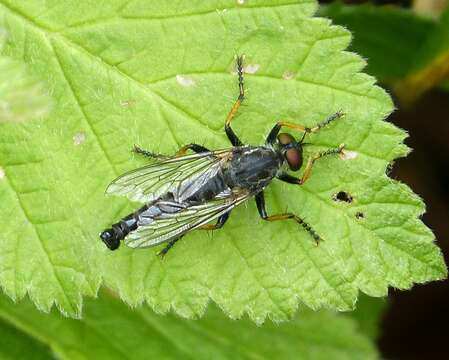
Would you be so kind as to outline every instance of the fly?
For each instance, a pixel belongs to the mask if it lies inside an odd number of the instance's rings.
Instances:
[[[274,178],[291,184],[302,185],[309,178],[315,161],[323,157],[342,153],[344,145],[315,154],[308,159],[302,177],[295,177],[284,170],[297,171],[303,166],[303,154],[304,140],[307,134],[314,133],[344,115],[340,110],[312,128],[297,124],[283,121],[276,122],[266,139],[265,144],[258,146],[244,145],[231,128],[231,123],[245,98],[243,74],[243,56],[238,56],[237,61],[237,68],[239,87],[239,95],[226,118],[224,128],[232,147],[228,149],[213,151],[194,143],[183,146],[174,156],[157,154],[135,146],[132,151],[153,160],[149,165],[128,172],[115,179],[108,187],[105,193],[126,196],[130,199],[144,203],[142,207],[100,233],[100,238],[110,250],[118,249],[121,240],[130,248],[145,248],[167,243],[158,255],[164,256],[181,237],[193,230],[219,230],[227,221],[232,210],[250,198],[254,196],[260,217],[267,221],[291,219],[300,225],[318,243],[321,239],[317,232],[300,217],[292,213],[268,214],[265,207],[264,190]],[[302,132],[302,137],[298,142],[290,133],[280,133],[281,128],[288,128]],[[188,149],[194,153],[187,155]]]

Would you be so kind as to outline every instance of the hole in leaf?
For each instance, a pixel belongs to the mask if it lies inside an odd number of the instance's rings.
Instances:
[[[348,203],[352,203],[353,199],[351,195],[348,193],[344,191],[341,191],[335,194],[334,193],[333,200],[336,201],[340,201]]]
[[[364,219],[365,217],[364,213],[362,212],[357,212],[355,215],[356,218],[359,219]]]

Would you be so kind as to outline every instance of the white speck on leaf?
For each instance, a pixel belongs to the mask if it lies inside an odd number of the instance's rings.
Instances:
[[[355,159],[358,155],[358,153],[357,152],[343,149],[340,155],[340,158],[343,160],[348,160]]]
[[[237,4],[240,5],[241,5],[245,4],[245,0],[237,0]]]
[[[73,141],[74,145],[78,145],[77,146],[81,144],[85,141],[86,137],[85,133],[83,132],[77,132],[73,137]]]
[[[288,70],[283,73],[282,78],[285,80],[289,80],[293,79],[296,74],[294,72],[290,71],[289,72]]]
[[[253,74],[257,72],[259,70],[260,66],[259,64],[246,64],[248,65],[244,66],[244,72],[249,74]]]
[[[176,75],[176,80],[181,86],[188,87],[195,85],[195,81],[190,77],[182,75]]]
[[[0,167],[0,180],[4,178],[5,176],[5,170],[4,172],[3,168]]]
[[[134,105],[135,104],[135,100],[129,99],[131,100],[124,100],[120,101],[120,105],[124,107],[129,107]]]

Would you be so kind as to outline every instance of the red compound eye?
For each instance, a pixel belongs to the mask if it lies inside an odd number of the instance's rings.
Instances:
[[[299,170],[302,165],[303,162],[302,153],[299,149],[293,148],[286,150],[285,157],[287,162],[289,166],[292,171],[296,171]],[[291,135],[287,133],[280,133],[278,136],[278,140],[280,144],[285,145],[287,145],[295,141],[294,137]]]
[[[293,148],[286,151],[285,157],[289,166],[292,171],[296,171],[300,169],[302,165],[303,161],[302,154],[300,150]]]

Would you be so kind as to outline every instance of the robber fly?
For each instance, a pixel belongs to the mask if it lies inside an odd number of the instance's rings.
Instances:
[[[223,227],[233,209],[254,196],[261,219],[268,221],[292,219],[302,226],[318,244],[321,238],[311,226],[293,213],[284,213],[269,216],[266,211],[263,190],[275,178],[291,184],[302,185],[309,178],[314,162],[325,156],[343,153],[343,146],[318,153],[308,159],[302,177],[298,178],[288,174],[284,169],[288,168],[292,171],[298,171],[303,163],[303,148],[306,135],[317,131],[342,116],[342,112],[335,113],[322,122],[311,128],[288,122],[280,121],[276,123],[268,135],[265,144],[258,146],[244,145],[231,128],[231,123],[245,98],[243,75],[243,59],[240,55],[237,59],[237,71],[239,83],[239,95],[226,118],[224,130],[233,147],[228,149],[213,151],[194,143],[183,146],[173,157],[147,151],[135,146],[134,152],[154,160],[149,165],[127,172],[116,179],[107,187],[106,194],[125,195],[132,200],[146,203],[141,208],[122,219],[100,234],[101,239],[109,249],[114,250],[118,248],[122,239],[127,246],[134,248],[144,248],[166,243],[165,247],[158,253],[163,257],[184,234],[197,229],[214,230]],[[282,127],[298,130],[303,133],[299,142],[294,137],[287,133],[279,133]],[[192,150],[195,154],[187,155],[187,150]],[[215,225],[209,223],[216,219]]]

